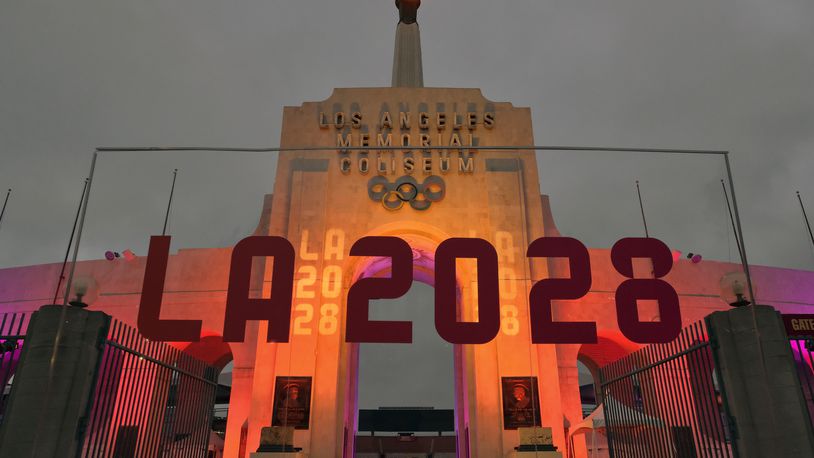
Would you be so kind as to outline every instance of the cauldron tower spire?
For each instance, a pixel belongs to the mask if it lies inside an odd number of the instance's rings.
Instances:
[[[423,70],[419,27],[417,21],[417,13],[421,3],[421,0],[396,0],[396,6],[399,12],[399,22],[397,26],[394,56],[392,76],[392,87],[423,87]]]

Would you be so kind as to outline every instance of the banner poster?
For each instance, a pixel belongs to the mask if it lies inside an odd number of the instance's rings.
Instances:
[[[537,377],[502,377],[503,414],[505,430],[512,430],[524,427],[541,426],[539,395],[537,387]]]
[[[301,377],[279,376],[276,379],[274,400],[272,426],[288,426],[304,430],[309,429],[311,393],[312,385],[312,377]]]

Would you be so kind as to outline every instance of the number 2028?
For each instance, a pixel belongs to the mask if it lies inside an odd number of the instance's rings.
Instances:
[[[440,337],[453,344],[481,344],[492,341],[500,330],[500,306],[497,251],[487,240],[473,238],[452,238],[441,242],[435,253],[435,325]],[[234,247],[231,262],[222,340],[229,342],[242,342],[245,337],[245,323],[250,320],[265,320],[269,321],[267,341],[288,342],[290,332],[295,255],[293,246],[286,238],[270,236],[253,236],[242,240]],[[626,278],[616,289],[615,302],[619,329],[630,340],[640,343],[660,343],[672,341],[680,334],[681,320],[678,296],[670,284],[662,279],[672,268],[672,254],[664,242],[651,238],[626,238],[618,241],[611,250],[611,260],[615,269]],[[536,281],[529,293],[531,339],[534,344],[597,343],[596,322],[558,322],[552,318],[552,300],[578,300],[589,292],[592,282],[589,253],[580,241],[568,237],[544,237],[531,242],[526,253],[529,258],[565,258],[570,270],[569,278],[548,278]],[[391,275],[386,278],[361,278],[350,287],[347,297],[346,342],[412,343],[412,323],[408,321],[374,321],[369,319],[369,300],[398,298],[408,292],[413,280],[412,250],[406,241],[396,237],[363,237],[351,247],[350,256],[391,258]],[[160,341],[196,341],[200,339],[201,320],[163,320],[159,318],[170,243],[170,236],[152,236],[150,243],[138,319],[139,331],[147,338]],[[477,264],[477,321],[460,321],[457,310],[456,259],[474,259]],[[269,298],[249,298],[252,261],[253,257],[273,257],[272,290]],[[658,302],[660,321],[639,321],[637,300],[654,300]],[[633,258],[651,259],[653,278],[634,278]]]

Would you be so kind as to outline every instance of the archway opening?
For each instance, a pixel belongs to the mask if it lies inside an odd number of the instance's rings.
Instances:
[[[455,456],[455,378],[453,345],[443,340],[436,331],[434,321],[434,288],[417,280],[406,295],[398,299],[370,302],[370,316],[372,320],[412,321],[413,342],[409,344],[361,344],[359,350],[358,400],[359,412],[355,456],[364,456],[368,453],[388,454],[411,453],[433,453],[434,457]]]
[[[599,404],[598,395],[599,391],[597,373],[597,368],[593,362],[583,357],[579,357],[577,361],[578,377],[580,400],[582,411],[582,417],[585,418],[591,414],[596,409]]]
[[[184,352],[197,359],[207,363],[219,371],[212,410],[212,418],[208,450],[208,458],[223,458],[226,431],[231,393],[233,361],[233,355],[229,344],[223,341],[221,336],[215,335],[210,335],[190,344],[184,348]]]
[[[583,414],[583,418],[588,416],[603,402],[601,388],[599,384],[599,369],[615,361],[636,350],[636,346],[628,341],[623,337],[614,333],[600,332],[596,344],[584,344],[580,347],[577,357],[578,381]]]
[[[636,350],[637,346],[625,338],[617,331],[606,331],[599,331],[597,343],[581,345],[577,355],[577,374],[579,395],[581,410],[581,414],[583,421],[579,423],[579,434],[571,437],[571,446],[576,456],[607,456],[608,446],[606,434],[603,426],[604,418],[603,408],[605,400],[600,384],[600,369]],[[641,388],[637,399],[641,401]],[[635,392],[631,398],[636,397]]]
[[[218,377],[218,385],[216,390],[215,401],[213,411],[212,431],[213,435],[217,437],[219,444],[222,440],[225,445],[226,426],[227,426],[232,384],[233,361],[230,361],[221,371]]]
[[[401,411],[401,418],[412,417],[410,428],[392,427],[388,435],[393,445],[413,445],[406,453],[443,458],[458,456],[455,450],[461,450],[461,456],[468,456],[468,402],[466,384],[464,353],[461,345],[451,345],[441,339],[435,330],[434,315],[435,252],[440,242],[451,237],[434,227],[423,223],[401,221],[379,227],[365,235],[400,237],[407,242],[412,250],[414,282],[405,296],[397,300],[385,300],[379,308],[374,300],[369,304],[371,320],[383,319],[400,320],[402,315],[389,314],[386,310],[408,312],[407,320],[413,322],[413,351],[425,340],[439,344],[447,350],[424,349],[421,356],[441,361],[446,373],[451,375],[444,384],[445,401],[437,405],[452,407],[444,410],[427,403],[428,398],[425,393],[416,399],[421,402],[408,402],[396,391],[390,391],[392,399],[399,399],[400,403],[373,403],[374,409],[362,409],[392,418],[384,407],[394,406],[433,407],[433,409],[414,409],[410,412]],[[378,432],[385,432],[379,427],[372,427],[377,431],[364,431],[364,422],[360,416],[360,395],[369,390],[367,381],[360,381],[360,362],[369,359],[367,352],[360,358],[361,344],[347,345],[348,364],[345,407],[344,448],[345,456],[400,456],[398,447],[392,455],[378,441]],[[348,284],[354,284],[359,278],[390,277],[390,258],[372,256],[351,260],[346,266]],[[472,267],[464,263],[457,266],[455,283],[458,320],[463,319],[463,299],[467,289],[462,285],[472,285],[467,279],[473,276]],[[429,431],[410,431],[416,423],[425,424],[428,416],[435,418],[436,425]],[[376,447],[372,455],[359,454],[361,442],[375,440],[368,448]],[[431,384],[436,380],[436,392],[440,393],[439,371],[423,375]],[[410,381],[417,373],[415,369],[410,371],[411,377],[399,379]],[[414,294],[424,296],[424,300],[413,301]],[[389,354],[392,360],[398,361],[391,348]],[[428,334],[428,339],[420,339],[421,334]],[[396,301],[410,306],[398,306]]]

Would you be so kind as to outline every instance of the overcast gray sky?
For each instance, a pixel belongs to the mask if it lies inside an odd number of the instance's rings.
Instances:
[[[0,0],[0,189],[15,188],[0,233],[0,267],[58,261],[62,257],[93,147],[104,145],[176,145],[273,146],[279,143],[282,106],[326,98],[334,87],[389,85],[396,12],[392,0],[232,0]],[[800,189],[814,215],[814,4],[809,0],[424,0],[420,13],[426,86],[481,87],[487,98],[532,107],[537,144],[730,149],[751,262],[812,270],[814,258],[793,192]],[[723,260],[737,260],[719,183],[724,176],[723,162],[714,158],[562,153],[540,153],[541,191],[550,195],[559,229],[595,247],[608,247],[619,237],[642,234],[633,181],[641,180],[651,233],[675,248]],[[275,155],[161,154],[108,154],[100,157],[81,254],[82,258],[101,258],[105,250],[130,248],[144,255],[150,234],[160,233],[172,169],[181,169],[171,227],[174,248],[228,246],[251,232],[258,218],[263,195],[273,190]]]
[[[94,146],[200,144],[239,146],[278,146],[282,106],[326,98],[334,87],[389,85],[396,12],[392,0],[267,1],[0,0],[0,188],[15,188],[0,234],[0,267],[60,260]],[[547,1],[425,0],[420,12],[427,86],[481,87],[488,98],[532,107],[537,144],[637,146],[731,149],[747,244],[754,263],[812,269],[814,258],[793,193],[799,188],[814,214],[814,4],[807,0],[587,0]],[[633,181],[641,180],[651,232],[679,250],[700,252],[711,258],[736,259],[718,180],[724,176],[722,162],[712,158],[670,158],[623,154],[540,153],[541,191],[550,195],[559,228],[592,246],[609,247],[618,237],[642,233]],[[255,226],[264,193],[271,192],[275,171],[275,155],[107,154],[100,159],[81,256],[98,259],[106,249],[145,251],[149,235],[160,232],[172,168],[182,169],[171,226],[175,247],[226,246],[240,239]]]

